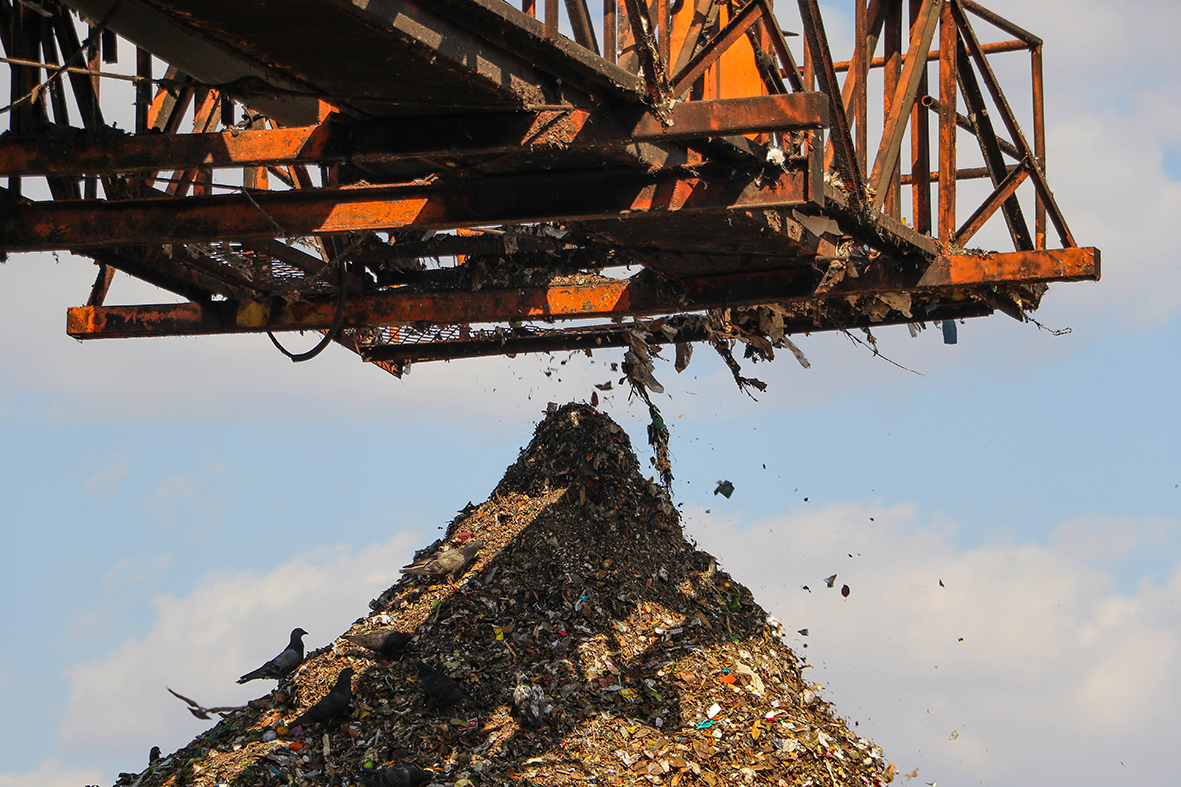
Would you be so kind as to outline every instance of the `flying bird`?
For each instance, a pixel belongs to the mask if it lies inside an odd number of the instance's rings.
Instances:
[[[425,770],[409,764],[399,764],[379,770],[360,773],[360,779],[362,783],[371,787],[416,787],[429,781],[436,774],[432,771]]]
[[[291,633],[289,643],[281,653],[257,669],[242,676],[236,682],[242,684],[255,679],[271,679],[280,680],[291,672],[302,663],[304,656],[304,646],[301,638],[308,633],[301,628],[296,628]]]
[[[402,568],[401,573],[405,574],[435,576],[451,576],[464,569],[483,545],[482,539],[473,538],[461,547],[447,550],[435,557],[416,562]]]
[[[529,681],[525,675],[517,672],[517,683],[512,694],[513,705],[518,714],[527,725],[533,727],[538,727],[542,725],[546,704],[545,696],[541,687]]]
[[[166,688],[171,694],[189,705],[188,711],[195,717],[204,720],[212,720],[209,714],[212,713],[222,714],[242,709],[247,706],[209,707],[204,707],[195,701],[176,692],[167,687]],[[152,747],[155,754],[159,757],[159,747]]]
[[[297,717],[288,726],[292,728],[299,726],[304,726],[331,721],[346,712],[350,707],[352,697],[351,682],[354,672],[353,668],[346,667],[340,671],[333,687],[327,694]]]
[[[392,628],[382,628],[358,634],[345,634],[342,638],[365,649],[390,657],[395,656],[414,638],[414,634],[402,632]]]
[[[471,701],[472,697],[460,687],[454,679],[440,672],[434,670],[422,661],[417,661],[416,665],[424,693],[431,699],[443,705],[460,702]]]

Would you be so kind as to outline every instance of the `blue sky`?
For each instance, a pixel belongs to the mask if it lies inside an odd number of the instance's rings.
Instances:
[[[795,338],[814,367],[804,371],[790,356],[746,369],[771,385],[757,403],[737,391],[723,365],[703,346],[684,375],[658,364],[668,395],[657,399],[672,430],[676,498],[691,536],[716,555],[791,632],[807,626],[810,636],[792,638],[835,703],[905,771],[945,784],[1172,783],[1181,654],[1181,471],[1176,394],[1181,377],[1181,269],[1171,235],[1181,203],[1175,160],[1181,117],[1181,87],[1159,74],[1177,74],[1180,56],[1171,42],[1181,10],[1167,3],[1084,3],[991,2],[990,6],[1045,38],[1051,182],[1078,241],[1103,248],[1103,282],[1053,286],[1038,319],[1072,333],[1059,337],[1001,316],[961,324],[957,346],[944,345],[934,329],[911,339],[904,328],[876,332],[885,355],[921,375],[903,371],[834,334]],[[0,787],[111,783],[116,772],[142,768],[149,746],[176,747],[204,728],[163,691],[165,684],[207,703],[234,703],[259,692],[232,679],[276,651],[294,625],[305,627],[312,648],[329,643],[466,502],[483,500],[529,437],[547,402],[588,398],[618,354],[423,364],[398,381],[338,350],[295,366],[260,336],[77,343],[64,335],[64,309],[84,301],[94,267],[69,255],[18,255],[0,267],[0,488],[8,547],[0,558],[0,695],[15,712],[0,719],[7,752]],[[646,413],[617,391],[602,402],[642,448]],[[108,302],[157,302],[167,298],[121,277]],[[847,50],[849,18],[825,6],[834,51]],[[834,571],[853,589],[847,601],[818,589]],[[719,478],[735,483],[731,500],[711,494]]]

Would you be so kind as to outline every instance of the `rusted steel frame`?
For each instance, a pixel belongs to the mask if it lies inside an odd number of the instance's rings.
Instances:
[[[781,271],[691,278],[678,281],[680,292],[671,294],[658,285],[632,279],[592,285],[555,286],[547,288],[416,293],[396,292],[348,297],[343,323],[346,327],[409,324],[452,324],[651,315],[763,303],[812,300],[820,274],[809,265]],[[70,308],[67,313],[67,334],[81,339],[325,329],[332,324],[336,306],[331,302],[282,304],[215,302],[140,306]],[[1098,279],[1098,251],[1076,248],[1045,252],[1023,252],[982,256],[958,255],[938,257],[915,282],[908,283],[886,278],[877,266],[856,279],[845,279],[832,290],[832,297],[895,291],[953,289],[1002,283]]]
[[[340,285],[335,266],[316,256],[304,252],[284,242],[270,238],[254,238],[238,241],[243,248],[272,257],[277,260],[299,270],[308,276],[332,285]],[[348,285],[351,291],[360,291],[367,286],[363,278],[355,274],[348,274]]]
[[[181,74],[171,66],[166,73],[166,78],[184,83],[178,87],[160,87],[149,108],[149,127],[165,134],[176,134],[179,130],[184,115],[194,99],[195,91],[190,78]]]
[[[221,263],[193,244],[177,248],[183,256],[183,265],[221,282],[227,287],[227,291],[232,292],[235,300],[254,298],[261,294],[265,295],[266,291],[250,279],[236,270]]]
[[[868,171],[866,146],[868,137],[867,123],[857,123],[856,116],[861,110],[861,97],[867,94],[867,69],[852,68],[844,83],[841,94],[842,104],[847,114],[852,114],[856,117],[852,122],[858,125],[856,148],[863,173]],[[846,64],[848,71],[852,64],[870,60],[876,49],[881,31],[883,18],[882,11],[885,0],[871,0],[865,12],[868,23],[859,25],[866,30],[855,36],[853,60]],[[826,152],[825,163],[826,168],[830,168],[834,162],[835,150],[830,139]],[[860,9],[865,0],[856,0]]]
[[[997,144],[1001,151],[1017,161],[1021,161],[1024,157],[1018,148],[1003,138],[997,137]],[[925,95],[917,102],[935,114],[939,114],[941,107],[939,100],[929,95]],[[958,127],[975,135],[976,128],[971,119],[961,113],[956,113],[956,123]]]
[[[1042,168],[1037,162],[1036,153],[1027,142],[993,71],[984,54],[974,31],[961,5],[962,0],[945,0],[951,4],[967,48],[1012,138],[1023,157],[1033,161],[1031,173],[1035,187],[1046,206],[1051,220],[1058,233],[1063,246],[1072,247],[1077,245],[1054,198]]]
[[[442,230],[500,224],[625,218],[631,212],[747,209],[796,206],[806,203],[805,173],[793,167],[772,177],[749,176],[707,179],[688,172],[642,174],[601,171],[489,178],[474,184],[466,182],[332,188],[186,198],[107,201],[65,201],[16,204],[0,215],[0,250],[24,251],[150,243],[155,244],[237,238],[288,236],[409,228]]]
[[[872,210],[875,214],[881,212],[885,199],[884,182],[900,155],[901,142],[905,132],[909,111],[915,100],[919,81],[926,68],[926,56],[929,51],[938,17],[936,6],[940,5],[941,0],[925,0],[919,15],[912,27],[910,41],[898,87],[893,97],[890,112],[886,118],[881,142],[875,158],[873,170],[869,178],[870,187],[875,194]]]
[[[1010,199],[1016,190],[1029,175],[1029,169],[1024,162],[1009,172],[984,202],[964,223],[955,233],[956,242],[961,247],[968,243],[971,238],[995,212],[1003,204]]]
[[[1032,93],[1033,105],[1034,145],[1037,164],[1043,173],[1046,171],[1045,144],[1044,91],[1042,48],[1040,44],[1031,50]],[[1035,197],[1035,249],[1046,249],[1046,216],[1045,205],[1039,193]]]
[[[159,249],[140,247],[127,247],[120,249],[84,249],[78,252],[93,259],[106,269],[123,271],[131,276],[195,302],[208,301],[212,295],[220,295],[232,301],[256,297],[253,291],[227,284],[220,279],[208,275],[191,267],[179,264],[159,253]],[[98,304],[88,302],[92,306],[102,306]]]
[[[537,352],[557,352],[595,350],[629,346],[627,335],[633,327],[610,324],[569,329],[538,335],[507,335],[503,337],[465,339],[383,345],[355,350],[367,361],[401,364]],[[914,323],[917,319],[892,311],[882,319],[874,320],[863,314],[854,313],[847,319],[838,319],[830,312],[819,324],[811,317],[785,320],[783,328],[786,334],[803,334],[832,330],[848,330]],[[930,311],[924,311],[923,322],[988,316],[994,312],[992,306],[973,300],[934,304]],[[676,334],[670,337],[660,330],[653,330],[646,339],[648,344],[661,344],[708,341],[710,336],[702,321],[676,324]]]
[[[884,55],[886,62],[884,69],[883,113],[890,110],[890,97],[896,92],[901,73],[901,58],[902,0],[888,0],[885,12],[886,17],[884,27]],[[901,155],[889,174],[884,212],[897,219],[901,217],[900,202],[901,168]]]
[[[672,79],[672,96],[680,97],[738,40],[744,36],[746,32],[763,14],[763,6],[756,2],[748,2],[737,14],[733,15],[724,27],[704,45]]]
[[[565,0],[567,11],[575,37],[575,41],[596,54],[599,54],[599,50],[595,30],[590,18],[590,14],[587,5],[587,0]]]
[[[359,353],[364,360],[407,363],[541,352],[556,352],[615,348],[628,346],[628,335],[634,326],[607,324],[536,333],[512,330],[506,331],[503,335],[452,340],[381,345],[360,349]],[[707,337],[705,327],[703,323],[678,327],[676,338],[670,338],[661,331],[652,332],[646,341],[650,344],[704,341]]]
[[[68,105],[62,79],[57,78],[48,81],[47,90],[53,110],[53,116],[56,123],[66,125],[70,124]],[[55,70],[60,65],[57,53],[57,47],[51,19],[42,19],[40,26],[40,47],[45,64]],[[52,193],[56,198],[75,199],[82,198],[81,182],[74,178],[49,178],[48,182]]]
[[[671,64],[671,17],[669,0],[655,0],[657,19],[656,25],[657,33],[657,42],[662,64]]]
[[[860,212],[865,208],[866,196],[864,176],[858,165],[848,122],[835,74],[832,67],[832,59],[817,0],[798,0],[807,45],[811,53],[813,69],[818,80],[820,91],[829,97],[831,126],[829,136],[836,151],[835,161],[839,173],[847,184],[849,207],[855,212]]]
[[[1032,48],[1027,42],[1016,40],[982,44],[982,49],[988,54],[1028,50]],[[848,72],[852,66],[852,60],[834,63],[834,70],[838,73]],[[884,67],[887,63],[887,58],[883,56],[872,59],[869,64],[871,69]],[[927,56],[928,62],[937,62],[940,56],[938,51],[933,50]]]
[[[1042,39],[972,0],[962,0],[961,5],[967,10],[992,24],[1010,35],[1022,40],[1028,47],[1040,47],[1043,43]]]
[[[960,40],[957,45],[957,56],[961,63],[958,75],[967,110],[975,123],[975,135],[980,145],[981,151],[994,186],[998,188],[1007,175],[1007,167],[975,76],[964,45]],[[1034,248],[1027,223],[1018,200],[1014,197],[1004,201],[1004,213],[1008,229],[1016,250],[1029,250]],[[1027,162],[1023,160],[1019,166],[1025,166]]]
[[[603,0],[604,47],[603,52],[603,58],[614,64],[618,62],[617,23],[617,0]]]
[[[667,106],[673,96],[670,92],[669,79],[655,35],[655,31],[649,12],[647,4],[644,0],[624,0],[637,56],[639,60],[642,74],[649,97],[656,107]]]
[[[911,160],[910,164],[912,192],[912,223],[916,232],[929,236],[932,226],[931,215],[930,162],[929,119],[926,111],[917,100],[911,111]],[[912,28],[921,15],[923,0],[909,0],[909,17]],[[928,69],[923,66],[915,93],[925,95],[928,91]]]
[[[84,127],[90,130],[95,130],[104,124],[94,83],[91,78],[83,74],[69,73],[68,76]],[[61,5],[53,7],[53,25],[63,60],[68,62],[78,56],[81,46],[69,12]]]
[[[522,0],[521,4],[522,12],[536,18],[536,0]]]
[[[679,103],[670,110],[671,126],[648,113],[597,113],[586,110],[546,111],[537,114],[505,113],[471,116],[373,120],[354,125],[330,122],[316,126],[260,130],[235,130],[216,133],[168,135],[151,134],[108,141],[78,140],[59,153],[34,140],[0,140],[0,173],[49,174],[115,173],[205,167],[285,166],[294,164],[391,161],[428,156],[481,156],[541,145],[562,149],[628,144],[634,141],[692,139],[767,131],[821,128],[827,126],[827,99],[815,92]]]
[[[941,256],[927,269],[916,285],[917,289],[956,286],[961,282],[974,281],[983,284],[1022,284],[1079,281],[1099,281],[1101,272],[1100,251],[1092,247],[1073,247],[1056,250],[1024,251],[997,254],[968,254]]]
[[[868,172],[868,87],[869,61],[872,57],[872,51],[868,51],[869,39],[866,0],[855,0],[855,46],[853,58],[853,66],[845,83],[854,82],[851,113],[851,124],[855,131],[854,141],[858,164],[862,172]],[[881,9],[886,3],[879,0],[879,17],[882,16]],[[872,43],[876,46],[877,40],[876,35]]]
[[[719,7],[719,0],[694,0],[694,12],[674,65],[672,69],[672,74],[679,74],[697,52],[698,48],[704,44],[703,35],[711,17],[716,19]]]
[[[559,34],[559,23],[558,0],[545,0],[545,15],[544,24],[546,37],[550,39],[557,39]]]
[[[937,236],[945,249],[950,249],[956,245],[957,213],[956,209],[957,129],[956,123],[958,87],[958,34],[949,2],[944,1],[940,8],[940,56],[939,71],[940,93],[938,161],[938,205]]]
[[[783,32],[775,16],[770,0],[757,0],[763,7],[762,23],[764,27],[768,30],[771,43],[786,72],[786,77],[794,91],[804,91],[803,78],[787,43]]]
[[[957,181],[988,178],[991,177],[990,170],[986,167],[957,169],[956,176]],[[906,174],[901,177],[901,185],[912,185],[914,182],[914,175]],[[933,171],[928,173],[927,178],[928,182],[938,182],[939,176],[938,171]],[[1014,168],[1015,165],[1006,168],[1005,172],[1006,174]]]

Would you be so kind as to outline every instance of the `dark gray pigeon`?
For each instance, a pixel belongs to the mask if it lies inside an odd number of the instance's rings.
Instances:
[[[425,559],[401,568],[401,573],[405,574],[435,576],[451,576],[462,570],[472,560],[476,553],[483,545],[483,541],[478,538],[473,538],[461,547],[447,550],[433,558]]]
[[[405,633],[392,628],[382,628],[358,634],[345,634],[342,638],[361,647],[389,657],[397,655],[413,638],[415,634]]]
[[[541,687],[529,681],[525,675],[517,672],[517,684],[512,693],[513,705],[521,719],[530,727],[540,727],[543,721],[546,704],[545,696]]]
[[[352,698],[351,681],[355,671],[351,668],[347,667],[341,670],[332,689],[322,698],[306,710],[288,725],[292,728],[331,721],[349,710]]]
[[[459,702],[471,701],[472,697],[460,687],[454,679],[440,672],[434,670],[422,661],[417,661],[416,665],[424,693],[431,699],[442,705],[447,705]]]
[[[267,662],[257,669],[240,677],[236,682],[240,684],[257,679],[271,679],[280,680],[291,672],[302,663],[304,656],[304,646],[301,638],[308,633],[301,628],[296,628],[291,633],[288,646],[279,655]]]
[[[408,764],[399,764],[386,768],[368,772],[362,772],[359,777],[362,783],[371,787],[416,787],[429,781],[436,774],[432,771],[426,770]]]
[[[149,766],[154,765],[157,761],[161,759],[161,751],[159,746],[152,746],[149,753]]]

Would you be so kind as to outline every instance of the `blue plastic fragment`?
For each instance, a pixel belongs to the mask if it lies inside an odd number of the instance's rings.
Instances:
[[[942,321],[942,328],[944,344],[952,345],[957,344],[957,327],[954,320],[946,319]]]

